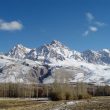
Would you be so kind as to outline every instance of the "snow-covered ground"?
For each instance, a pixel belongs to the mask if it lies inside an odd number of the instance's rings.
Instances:
[[[101,65],[97,64],[87,63],[83,61],[79,61],[70,59],[70,60],[68,59],[64,61],[56,61],[50,64],[49,65],[55,69],[57,68],[57,69],[64,68],[68,68],[68,66],[71,70],[71,74],[73,74],[74,78],[69,78],[69,82],[76,82],[80,81],[89,83],[100,84],[110,84],[110,66],[108,65]],[[30,71],[35,66],[36,66],[40,67],[42,64],[43,63],[39,62],[26,59],[24,60],[20,60],[13,58],[8,57],[3,55],[0,55],[0,67],[1,71],[0,76],[0,82],[23,82],[27,83],[29,80],[28,75]],[[55,80],[53,76],[48,76],[48,77],[44,79],[44,83],[53,83]],[[77,69],[74,73],[74,68],[78,68]],[[25,65],[28,64],[29,64],[29,66]],[[62,75],[63,77],[63,73],[61,73]],[[73,70],[71,69],[72,67],[73,69]],[[55,72],[51,73],[54,74],[54,73]],[[32,77],[31,77],[31,78],[35,79]],[[22,63],[25,62],[24,64]],[[59,68],[56,67],[61,67]],[[36,74],[38,74],[37,72]]]

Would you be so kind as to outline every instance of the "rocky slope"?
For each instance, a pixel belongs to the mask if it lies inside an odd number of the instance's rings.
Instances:
[[[7,56],[1,54],[0,57],[0,82],[14,82],[33,83],[53,83],[54,81],[66,83],[65,82],[73,83],[79,81],[88,82],[86,83],[105,84],[110,84],[110,50],[108,49],[104,49],[99,51],[87,50],[83,52],[79,52],[75,50],[72,50],[67,47],[58,41],[54,40],[50,44],[46,44],[37,48],[31,49],[27,48],[20,44],[15,46],[10,52],[8,52]]]

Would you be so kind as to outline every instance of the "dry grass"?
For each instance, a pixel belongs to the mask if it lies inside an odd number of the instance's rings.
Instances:
[[[90,100],[87,100],[82,103],[78,103],[78,104],[74,106],[72,105],[66,108],[69,110],[110,110],[110,97],[95,97]]]
[[[0,110],[48,110],[55,107],[55,106],[60,104],[62,102],[52,102],[50,101],[46,102],[42,102],[44,101],[40,102],[35,100],[25,100],[21,99],[15,100],[11,100],[7,99],[9,100],[0,100]]]
[[[71,105],[67,105],[64,101],[60,101],[52,102],[51,101],[45,102],[41,102],[30,100],[22,100],[24,99],[20,100],[22,99],[16,100],[0,100],[0,110],[57,110],[57,108],[59,108],[58,110],[110,110],[110,97],[94,97],[94,98],[87,100],[83,100],[80,102],[76,104]]]

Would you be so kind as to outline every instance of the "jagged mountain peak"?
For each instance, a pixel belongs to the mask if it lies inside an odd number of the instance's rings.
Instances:
[[[97,51],[92,50],[88,49],[88,50],[82,52],[83,56],[95,56],[99,55],[99,52]]]
[[[61,42],[57,40],[53,40],[52,42],[51,40],[51,44],[60,44]]]
[[[17,66],[10,65],[12,66],[8,68],[10,69],[11,67],[11,73],[14,73],[16,70],[18,74],[23,72],[19,72],[18,66],[20,66],[19,68],[26,66],[26,70],[28,69],[30,69],[32,65],[34,66],[37,64],[42,66],[46,64],[55,68],[58,67],[62,70],[58,72],[61,73],[65,69],[63,73],[66,71],[70,73],[68,75],[72,74],[72,76],[70,76],[70,79],[74,81],[76,81],[80,79],[83,81],[83,80],[87,82],[92,82],[92,81],[97,83],[97,81],[109,81],[110,84],[110,78],[108,77],[110,72],[110,49],[103,49],[98,51],[90,50],[90,49],[85,51],[81,53],[77,51],[73,50],[70,49],[57,40],[53,40],[51,43],[43,45],[38,48],[30,49],[26,47],[21,44],[18,44],[12,48],[8,55],[9,56],[13,58],[9,58],[8,56],[7,58],[7,59],[3,56],[1,54],[1,61],[3,61],[3,63],[5,59],[7,64],[7,62],[8,59],[11,59],[8,61],[9,63],[12,59],[12,63],[14,58],[17,58],[19,59],[14,59]],[[21,61],[25,61],[27,64],[21,63]],[[77,79],[73,80],[73,75]],[[2,68],[5,64],[1,64],[1,66]],[[32,67],[31,71],[35,72]],[[21,59],[26,59],[24,60],[19,60]],[[65,66],[67,67],[68,65],[68,68],[65,68]],[[7,68],[5,68],[3,69],[7,72],[5,69]],[[26,71],[26,75],[28,72]],[[14,70],[12,69],[15,68]],[[34,65],[32,64],[34,63]],[[22,71],[24,71],[23,69]],[[39,72],[38,74],[40,74]],[[51,77],[50,75],[49,77]],[[23,79],[22,77],[21,79]],[[29,71],[30,73],[30,70]],[[53,76],[52,77],[53,79]]]
[[[89,49],[81,53],[77,51],[69,49],[69,48],[59,41],[57,40],[53,40],[51,43],[47,44],[45,44],[37,48],[31,49],[30,49],[26,47],[21,44],[18,44],[14,46],[8,54],[8,56],[15,58],[22,59],[27,59],[36,60],[44,62],[46,61],[49,62],[60,61],[68,60],[72,59],[80,61],[85,61],[90,63],[99,64],[110,64],[110,49],[104,49],[97,51],[91,50]]]
[[[8,54],[8,56],[15,58],[25,59],[23,58],[34,60],[39,60],[39,59],[43,61],[44,63],[45,59],[47,61],[48,59],[48,62],[52,62],[50,60],[58,61],[62,61],[68,59],[72,59],[70,58],[78,60],[80,60],[78,59],[82,60],[81,55],[81,53],[77,51],[69,49],[69,48],[64,45],[59,41],[58,40],[54,40],[49,44],[44,44],[44,45],[34,49],[30,49],[26,47],[25,48],[22,44],[18,44],[11,49],[11,50]]]
[[[56,40],[54,40],[49,44],[44,44],[43,46],[39,46],[41,47],[34,49],[36,50],[31,50],[27,56],[29,59],[40,60],[42,60],[44,63],[44,61],[51,62],[56,61],[54,62],[59,61],[64,61],[64,60],[73,58],[74,59],[82,59],[81,57],[81,53],[74,50],[75,51],[71,50],[60,42]]]
[[[108,53],[110,53],[110,49],[102,49],[101,51]]]
[[[64,46],[61,42],[57,40],[53,40],[50,44],[51,45],[60,46]]]
[[[29,74],[29,75],[26,79],[30,76],[31,76],[30,73],[31,71],[32,73],[33,78],[35,73],[36,78],[35,76],[36,80],[40,74],[40,78],[44,77],[45,75],[44,73],[42,77],[41,77],[40,73],[40,69],[44,68],[45,63],[46,64],[53,68],[54,67],[59,74],[60,72],[63,78],[63,74],[67,73],[66,77],[68,75],[69,77],[68,81],[72,82],[80,80],[82,81],[89,82],[95,82],[97,83],[98,81],[108,83],[110,84],[110,60],[110,49],[103,49],[98,51],[90,50],[90,49],[85,51],[81,53],[77,51],[73,50],[70,49],[57,40],[53,40],[50,44],[46,44],[38,48],[30,49],[26,47],[21,44],[18,44],[12,48],[10,52],[8,54],[9,57],[1,55],[0,58],[0,63],[1,67],[5,67],[4,68],[0,70],[4,72],[1,72],[3,73],[2,78],[0,75],[0,80],[4,81],[4,79],[6,79],[7,77],[7,81],[13,81],[13,77],[15,77],[16,80],[16,72],[18,75],[18,79],[20,74],[20,80],[25,81],[24,79],[26,75],[22,75],[25,74]],[[53,78],[54,80],[54,76],[51,76],[47,77],[47,79],[48,81],[48,78]],[[36,69],[36,63],[39,70]],[[42,81],[46,81],[45,77]],[[5,72],[6,78],[4,77],[4,74]],[[55,68],[58,67],[59,69],[59,72],[58,71],[58,69]],[[27,71],[24,71],[24,67],[25,69]],[[47,74],[49,72],[46,72],[46,76]],[[13,73],[14,75],[13,75],[9,73]],[[9,58],[12,57],[14,58]],[[14,59],[17,58],[19,59]],[[24,62],[25,60],[25,64]],[[14,66],[13,64],[14,62]]]
[[[63,61],[67,59],[69,59],[82,60],[81,55],[81,53],[77,51],[69,49],[67,46],[63,45],[64,44],[56,40],[54,40],[49,44],[44,44],[46,45],[39,47],[41,48],[36,49],[38,50],[37,53],[38,51],[38,56],[43,56],[47,59],[50,60],[54,61],[52,60],[57,61]]]
[[[25,46],[21,44],[17,44],[10,50],[23,50],[21,49],[29,51],[31,49],[29,48],[28,48]]]
[[[24,47],[22,44],[16,44],[15,47],[17,48]]]
[[[82,53],[82,56],[84,60],[90,63],[99,64],[110,64],[110,50],[108,49],[101,49],[103,50],[95,51],[91,50],[87,50]]]
[[[39,46],[43,48],[44,47],[49,48],[53,48],[51,47],[56,48],[66,48],[70,49],[61,42],[57,40],[54,40],[50,42],[50,43],[42,45],[43,46]]]
[[[15,58],[21,59],[25,58],[26,54],[32,49],[30,49],[26,47],[21,44],[17,44],[8,52],[8,56]]]

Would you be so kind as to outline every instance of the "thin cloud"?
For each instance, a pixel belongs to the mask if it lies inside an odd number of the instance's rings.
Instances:
[[[83,36],[88,36],[89,32],[89,30],[86,30],[83,34]]]
[[[95,24],[100,27],[106,26],[106,24],[102,22],[96,21]]]
[[[23,26],[20,22],[16,21],[7,22],[3,20],[0,20],[0,30],[9,31],[13,31],[20,30],[24,27]]]
[[[99,31],[98,30],[98,28],[94,26],[90,26],[83,34],[83,36],[87,36],[91,33]]]
[[[87,12],[86,15],[87,20],[90,22],[95,18],[92,14],[93,13]]]
[[[101,22],[94,19],[96,19],[94,15],[93,17],[93,14],[89,12],[87,12],[86,15],[87,21],[89,22],[88,25],[88,29],[87,27],[86,32],[85,30],[83,34],[81,35],[86,36],[87,36],[91,33],[96,32],[102,27],[106,26],[107,25],[103,22]]]
[[[98,31],[98,28],[94,26],[91,26],[89,27],[90,31],[94,32]]]

